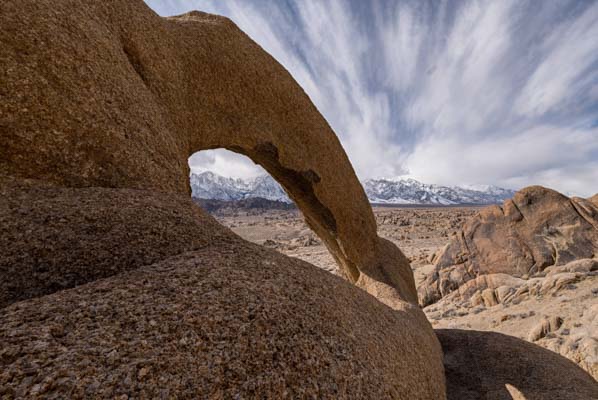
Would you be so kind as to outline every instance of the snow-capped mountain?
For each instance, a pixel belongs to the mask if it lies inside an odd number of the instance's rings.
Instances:
[[[511,190],[490,186],[480,187],[476,189],[472,187],[450,187],[431,184],[425,184],[413,179],[400,179],[396,180],[378,179],[371,179],[362,183],[370,202],[381,204],[422,204],[445,205],[468,204],[493,204],[500,203],[504,200],[512,197],[515,192]]]
[[[413,179],[371,179],[362,182],[370,202],[378,204],[417,204],[440,205],[477,204],[495,204],[513,196],[514,191],[493,186],[487,186],[449,187],[430,184],[425,184]],[[275,201],[291,202],[283,189],[273,178],[267,175],[248,180],[236,179],[223,177],[212,172],[207,171],[199,174],[191,174],[190,180],[192,191],[192,196],[197,198],[223,200],[240,200],[259,197]]]
[[[270,200],[292,203],[282,188],[271,176],[267,175],[248,180],[236,179],[224,177],[209,171],[197,174],[192,173],[190,176],[190,182],[192,190],[192,196],[196,198],[222,200],[230,201],[233,200],[241,200],[249,198],[262,198]]]

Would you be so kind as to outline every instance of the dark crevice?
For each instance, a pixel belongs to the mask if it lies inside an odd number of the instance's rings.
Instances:
[[[297,171],[283,166],[280,162],[278,148],[270,142],[262,142],[253,147],[254,154],[253,158],[263,166],[289,191],[291,196],[298,204],[301,203],[307,204],[311,211],[318,217],[317,220],[322,226],[335,235],[337,234],[337,226],[336,221],[331,211],[319,201],[315,193],[313,185],[321,181],[320,176],[314,171],[310,169],[302,171]]]
[[[135,47],[127,44],[123,44],[123,51],[129,62],[135,71],[147,86],[147,81],[146,72],[140,60],[139,54]]]
[[[517,204],[514,200],[511,200],[512,203],[515,208],[519,213],[521,216],[522,220],[525,220],[525,216],[524,215],[521,211],[521,210]]]
[[[584,214],[578,207],[579,207],[573,199],[570,199],[569,201],[573,208],[576,213],[584,220],[592,226],[597,230],[598,230],[598,224],[596,224],[596,222],[591,220],[587,218]]]

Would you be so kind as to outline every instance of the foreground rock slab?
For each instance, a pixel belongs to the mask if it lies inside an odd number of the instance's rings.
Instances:
[[[149,266],[42,297],[16,303],[0,311],[0,398],[116,398],[123,395],[139,398],[257,398],[280,399],[318,398],[325,399],[441,399],[445,397],[441,358],[430,358],[436,351],[436,339],[414,305],[406,305],[403,310],[393,310],[344,280],[309,264],[252,244],[221,241],[215,245]]]

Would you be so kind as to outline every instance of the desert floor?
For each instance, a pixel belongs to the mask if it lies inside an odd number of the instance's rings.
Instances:
[[[432,256],[448,243],[450,234],[458,229],[466,219],[477,212],[480,207],[384,207],[373,207],[378,226],[379,235],[396,243],[411,261],[417,285],[432,268]],[[273,248],[287,255],[300,258],[333,273],[338,273],[337,266],[324,245],[304,222],[302,215],[298,210],[286,211],[250,211],[226,210],[215,215],[219,221],[247,240]]]

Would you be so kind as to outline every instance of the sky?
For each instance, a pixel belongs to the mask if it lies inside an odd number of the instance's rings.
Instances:
[[[285,67],[303,88],[339,137],[360,179],[412,177],[426,183],[449,185],[489,184],[514,189],[539,183],[570,195],[589,196],[598,192],[598,0],[520,0],[464,1],[440,0],[145,0],[162,17],[198,10],[227,16]],[[193,171],[208,169],[226,176],[249,177],[264,173],[247,158],[222,150],[200,152],[189,159]]]

